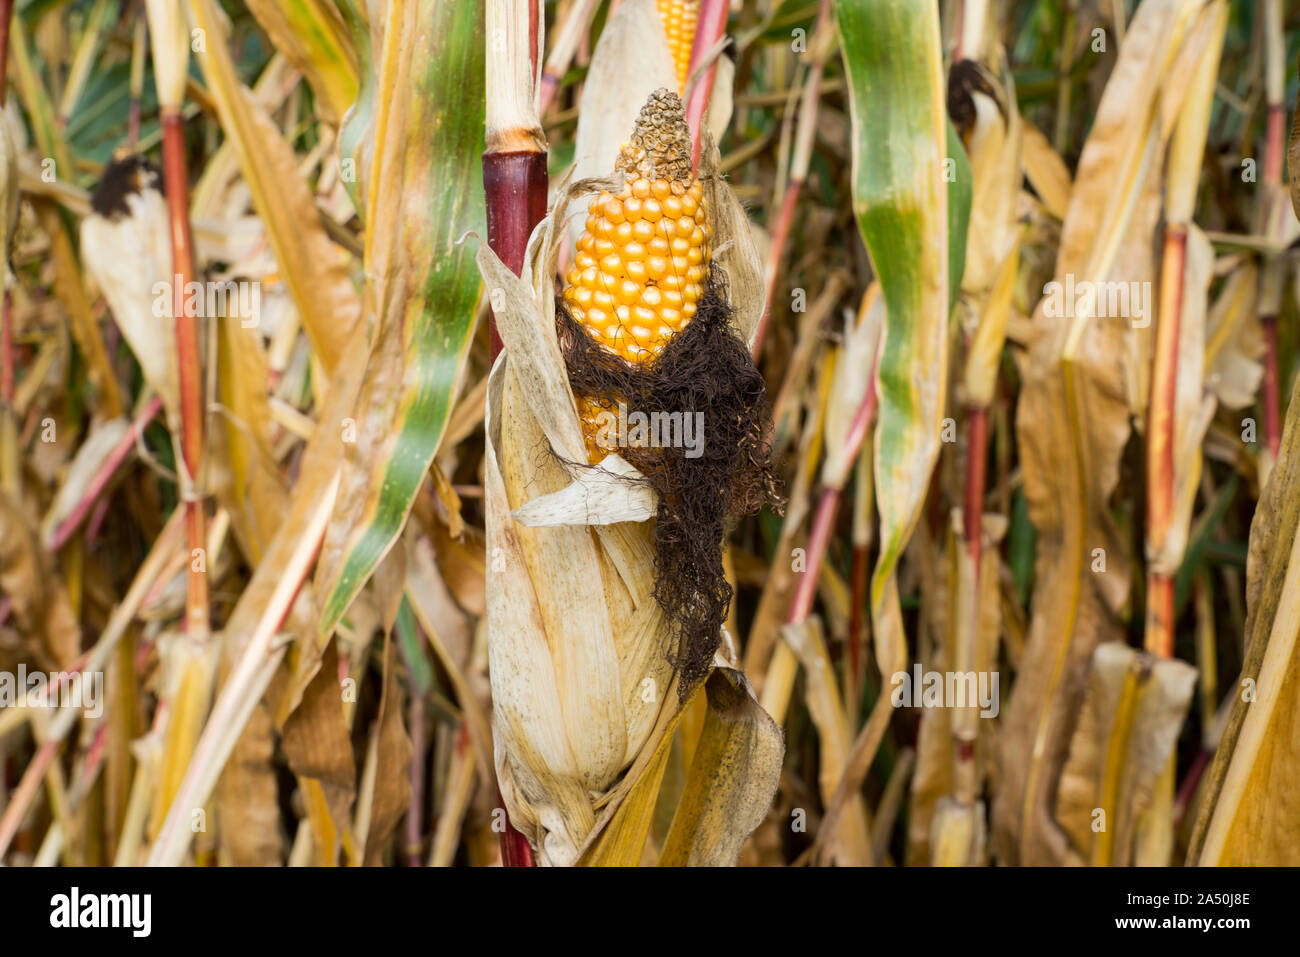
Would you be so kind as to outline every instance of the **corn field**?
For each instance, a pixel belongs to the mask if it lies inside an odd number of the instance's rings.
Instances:
[[[1267,0],[0,0],[0,221],[5,259],[0,377],[0,865],[25,866],[815,866],[1300,865],[1300,124],[1296,109],[1300,5]]]

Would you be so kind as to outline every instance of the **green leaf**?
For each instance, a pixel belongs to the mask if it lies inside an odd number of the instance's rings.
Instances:
[[[1176,578],[1175,606],[1180,612],[1189,597],[1193,580],[1196,574],[1209,560],[1213,533],[1218,529],[1229,506],[1234,499],[1239,485],[1239,478],[1233,474],[1218,492],[1210,507],[1197,521],[1192,529],[1189,544]]]
[[[315,582],[324,602],[317,636],[326,638],[397,538],[444,433],[469,346],[481,284],[471,245],[457,245],[467,230],[485,230],[479,163],[484,127],[484,18],[481,4],[412,0],[392,4],[384,23],[372,23],[369,50],[376,52],[372,98],[363,90],[362,102],[374,103],[374,115],[363,120],[369,142],[359,145],[371,158],[365,166],[367,308],[376,312],[366,376],[354,413],[356,445],[348,450],[339,500],[324,544]],[[387,44],[379,31],[394,30]],[[364,48],[359,51],[363,64],[370,58]]]
[[[275,45],[302,72],[330,120],[337,122],[355,102],[358,87],[356,55],[350,44],[348,29],[334,4],[323,0],[248,0],[249,9]]]
[[[850,96],[853,136],[853,209],[885,296],[886,312],[877,386],[880,400],[874,451],[881,547],[870,589],[878,666],[886,676],[905,667],[907,651],[895,578],[896,565],[917,521],[938,454],[947,378],[946,328],[949,311],[949,215],[943,161],[949,154],[938,12],[934,0],[876,0],[870,3],[840,1],[836,8]]]

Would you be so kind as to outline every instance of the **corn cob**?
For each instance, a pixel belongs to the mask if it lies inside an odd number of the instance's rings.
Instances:
[[[679,97],[663,88],[653,93],[640,113],[631,140],[622,147],[615,167],[626,179],[619,194],[603,191],[589,204],[589,214],[562,297],[571,317],[597,342],[629,363],[645,363],[657,357],[669,340],[692,320],[702,295],[710,257],[708,211],[701,181],[692,173],[690,136]],[[616,408],[613,399],[583,397],[579,409],[592,462],[604,455],[594,441],[599,413]]]
[[[679,93],[683,91],[687,80],[694,40],[698,21],[699,7],[699,0],[657,0],[657,4],[664,26],[669,48],[673,58],[677,79]]]

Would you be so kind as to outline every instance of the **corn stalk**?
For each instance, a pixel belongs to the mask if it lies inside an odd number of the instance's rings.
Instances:
[[[540,125],[538,68],[544,41],[538,5],[534,0],[491,0],[487,5],[488,76],[485,137],[486,147],[482,161],[484,190],[487,200],[487,238],[490,247],[517,276],[522,272],[526,248],[534,226],[545,216],[547,201],[546,139]],[[501,837],[502,861],[507,866],[533,866],[532,851],[523,835],[511,824],[508,819]],[[491,314],[491,358],[495,360],[502,348],[494,310]]]
[[[1266,238],[1285,245],[1292,227],[1285,213],[1286,191],[1280,182],[1285,152],[1285,117],[1283,100],[1286,74],[1286,62],[1281,0],[1265,0],[1262,4],[1262,33],[1265,49],[1264,72],[1266,103],[1265,150],[1257,228]],[[1287,266],[1284,255],[1276,251],[1267,252],[1260,276],[1259,309],[1265,339],[1264,376],[1262,387],[1263,434],[1265,455],[1263,469],[1266,475],[1278,453],[1281,432],[1279,402],[1280,389],[1277,324],[1280,311]]]
[[[188,314],[187,289],[197,278],[189,214],[189,189],[182,116],[189,51],[189,36],[180,0],[147,0],[146,6],[152,37],[152,50],[163,132],[164,176],[172,249],[172,315],[176,330],[181,419],[181,494],[185,503],[189,564],[185,632],[201,640],[210,628],[204,503],[202,498],[204,433],[203,377],[200,357],[198,316]]]

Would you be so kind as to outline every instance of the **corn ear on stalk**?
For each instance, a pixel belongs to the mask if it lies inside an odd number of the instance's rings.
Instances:
[[[622,147],[615,167],[626,179],[618,193],[603,190],[589,203],[587,224],[578,241],[574,263],[568,273],[563,298],[567,310],[595,341],[631,364],[656,360],[672,337],[683,330],[698,310],[710,261],[709,211],[701,180],[691,171],[691,141],[680,98],[669,90],[657,90],[641,110],[631,140]],[[579,407],[590,462],[598,462],[605,454],[596,439],[600,414],[614,411],[616,399],[581,397]]]
[[[496,772],[511,822],[530,840],[542,865],[585,861],[620,803],[641,782],[653,794],[661,765],[654,760],[688,697],[714,678],[730,590],[720,561],[726,516],[759,507],[774,481],[765,440],[765,391],[748,349],[762,306],[762,264],[743,209],[717,172],[718,151],[706,142],[698,178],[691,171],[688,140],[677,95],[663,89],[652,96],[618,161],[621,177],[558,186],[553,206],[530,244],[521,279],[483,245],[478,256],[504,346],[489,380],[486,415],[487,611]],[[684,859],[734,861],[740,843],[768,807],[779,770],[780,734],[737,676],[734,703],[767,729],[742,758],[720,758],[717,774],[706,770],[692,815],[716,804],[716,828],[734,833],[726,841],[707,839],[714,854],[683,853]],[[594,470],[581,463],[588,446],[577,407],[625,401],[633,410],[704,420],[700,457],[681,446],[621,447]],[[558,297],[551,282],[570,208],[595,205],[583,259]],[[614,199],[621,213],[656,202],[663,231],[645,236],[644,251],[601,235]],[[598,283],[600,260],[613,255],[638,284],[632,302],[596,301],[619,290]],[[650,264],[654,239],[665,240],[661,276],[676,276],[683,304],[668,302]],[[618,305],[626,305],[623,325],[635,325],[634,304],[655,313],[647,337],[620,331]],[[737,815],[733,801],[750,804],[756,816]],[[645,304],[647,289],[659,290],[660,302]],[[598,238],[613,245],[595,257]],[[695,308],[685,310],[688,285]]]
[[[715,279],[712,261],[714,198],[725,204],[726,191],[715,170],[697,176],[692,169],[692,143],[679,96],[663,88],[652,92],[638,114],[631,139],[619,148],[613,181],[590,202],[587,227],[579,236],[574,265],[568,273],[558,325],[588,462],[595,465],[616,449],[658,496],[654,535],[656,566],[655,596],[679,636],[676,662],[684,667],[685,687],[702,676],[715,649],[732,592],[721,567],[720,549],[728,513],[745,513],[777,501],[768,439],[765,384],[736,325],[741,305],[724,270]]]
[[[657,0],[657,4],[673,59],[676,72],[679,92],[683,91],[688,76],[692,50],[699,16],[699,0]]]

